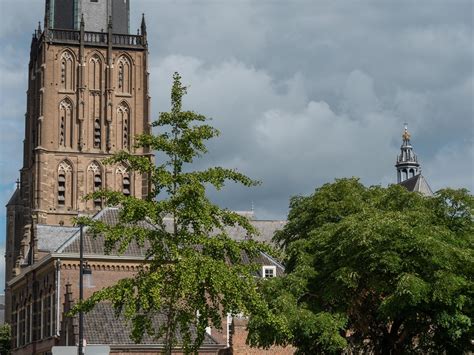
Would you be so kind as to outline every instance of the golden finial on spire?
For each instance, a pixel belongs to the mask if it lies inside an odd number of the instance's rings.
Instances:
[[[404,125],[404,132],[402,136],[403,140],[406,141],[410,140],[411,136],[409,132],[408,131],[408,125],[406,122]]]

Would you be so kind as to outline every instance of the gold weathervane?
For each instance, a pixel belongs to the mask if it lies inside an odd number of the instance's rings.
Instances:
[[[409,132],[408,131],[408,127],[406,123],[405,124],[404,132],[402,136],[403,140],[407,141],[410,140],[411,136]]]

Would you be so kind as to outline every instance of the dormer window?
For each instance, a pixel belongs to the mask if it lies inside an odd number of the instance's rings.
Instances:
[[[267,278],[276,277],[276,266],[263,266],[262,269],[262,276],[263,278]]]

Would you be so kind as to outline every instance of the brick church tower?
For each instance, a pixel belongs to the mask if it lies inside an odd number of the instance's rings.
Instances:
[[[38,260],[37,247],[35,243],[36,225],[70,226],[73,218],[80,214],[94,214],[104,206],[101,200],[84,200],[85,195],[101,188],[106,188],[143,198],[148,192],[148,182],[146,177],[127,172],[127,166],[119,165],[114,166],[102,164],[104,159],[121,150],[152,157],[151,152],[134,148],[134,136],[150,131],[149,114],[148,55],[146,28],[144,18],[137,36],[129,34],[129,0],[46,0],[44,29],[38,28],[33,35],[30,55],[26,112],[23,166],[17,188],[7,206],[6,277],[6,283],[19,273],[23,267],[34,264]],[[7,322],[9,315],[9,292],[6,288]]]

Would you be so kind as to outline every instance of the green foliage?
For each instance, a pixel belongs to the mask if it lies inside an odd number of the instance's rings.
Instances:
[[[265,281],[262,290],[271,309],[270,321],[261,317],[250,317],[250,344],[268,347],[273,344],[293,344],[301,354],[338,353],[345,349],[386,354],[442,352],[459,353],[469,350],[474,336],[474,225],[473,218],[474,198],[465,190],[442,189],[433,197],[424,197],[396,185],[387,188],[365,187],[355,179],[343,179],[320,187],[309,197],[296,197],[291,200],[288,225],[274,237],[282,245],[287,256],[285,277]]]
[[[6,355],[11,353],[11,329],[9,324],[4,324],[0,326],[0,354],[2,355]]]
[[[258,291],[255,278],[255,265],[244,264],[241,257],[244,252],[251,258],[257,255],[262,246],[250,239],[242,242],[233,241],[226,232],[226,226],[242,226],[249,236],[255,235],[255,230],[246,218],[211,203],[206,196],[206,187],[211,185],[220,190],[227,180],[250,187],[259,183],[236,171],[217,167],[201,171],[190,171],[185,167],[206,151],[204,141],[218,135],[218,131],[205,123],[206,118],[191,111],[182,111],[182,99],[187,90],[181,83],[179,74],[175,73],[171,95],[172,111],[162,113],[153,126],[160,127],[161,133],[157,135],[145,134],[136,137],[136,146],[155,151],[162,157],[167,157],[162,164],[157,166],[146,156],[136,155],[123,151],[108,159],[109,164],[125,163],[131,171],[149,177],[152,192],[144,200],[125,196],[118,192],[102,191],[94,193],[90,198],[103,198],[109,206],[121,205],[120,222],[116,225],[110,225],[88,218],[78,218],[77,223],[87,225],[89,233],[105,235],[107,252],[116,248],[123,253],[132,242],[147,247],[147,264],[135,277],[119,281],[116,285],[100,290],[76,309],[90,310],[96,303],[105,300],[111,301],[118,312],[123,312],[133,323],[132,339],[139,342],[145,333],[164,339],[167,354],[175,346],[182,346],[185,352],[195,352],[204,339],[206,326],[221,328],[221,320],[227,313],[264,314],[266,307]],[[150,319],[160,313],[166,319],[160,327],[155,328]],[[139,226],[139,221],[149,220],[156,228],[145,229]],[[164,218],[171,218],[173,224],[171,232],[165,225]],[[175,336],[180,333],[180,344]]]

